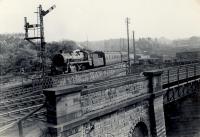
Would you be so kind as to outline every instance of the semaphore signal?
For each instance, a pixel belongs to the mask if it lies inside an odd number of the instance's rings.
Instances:
[[[24,17],[25,26],[24,24],[25,30],[25,40],[26,40],[35,45],[36,45],[34,41],[33,43],[33,40],[40,40],[41,50],[42,67],[42,78],[45,74],[46,58],[45,50],[45,46],[46,42],[45,41],[44,32],[43,17],[53,10],[56,6],[54,5],[47,10],[45,12],[42,8],[42,5],[39,5],[39,13],[38,11],[39,17],[39,23],[37,24],[31,24],[27,21],[27,17]],[[37,30],[35,29],[40,30],[40,36],[36,36],[30,37],[29,35],[29,31],[31,30],[35,30],[33,31]]]

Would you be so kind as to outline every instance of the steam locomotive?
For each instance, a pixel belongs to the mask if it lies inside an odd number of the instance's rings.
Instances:
[[[52,60],[51,69],[51,74],[55,75],[56,74],[68,73],[73,72],[80,71],[88,69],[100,67],[117,63],[123,62],[127,60],[128,56],[126,52],[111,52],[93,51],[94,52],[89,51],[79,50],[80,49],[76,50],[71,53],[64,53],[61,51],[57,54],[53,56]]]

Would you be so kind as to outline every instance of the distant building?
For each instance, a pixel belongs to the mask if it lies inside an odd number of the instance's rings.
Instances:
[[[177,61],[182,61],[180,62],[187,61],[196,61],[200,60],[200,51],[190,51],[188,52],[180,52],[176,53],[176,57]]]
[[[140,59],[150,59],[150,55],[140,54],[136,54],[138,55]]]
[[[175,61],[175,57],[174,56],[164,55],[162,57],[162,62],[165,63],[171,63]]]
[[[157,64],[161,63],[161,58],[159,56],[155,56],[140,54],[136,54],[140,57],[138,58],[139,64],[149,65],[147,64]]]

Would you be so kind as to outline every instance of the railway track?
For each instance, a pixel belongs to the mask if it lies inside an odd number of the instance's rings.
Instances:
[[[23,98],[28,96],[40,94],[42,90],[40,89],[34,90],[26,89],[22,90],[24,89],[20,90],[9,90],[5,92],[1,93],[0,94],[0,104],[6,102],[12,101],[14,98],[14,100],[19,98]]]
[[[22,84],[16,84],[14,85],[1,87],[0,94],[0,128],[18,120],[19,120],[34,110],[40,107],[44,104],[45,100],[44,96],[41,91],[42,91],[41,83],[40,82],[37,86],[37,82],[35,86],[34,87],[32,81],[27,81],[24,85]],[[191,66],[183,67],[183,66],[180,68],[176,67],[163,69],[164,70],[163,77],[163,83],[167,83],[168,81],[168,76],[170,76],[170,78],[174,78],[175,79],[170,79],[169,78],[170,82],[177,79],[177,74],[181,74],[179,79],[183,79],[187,77],[187,75],[192,76],[199,73],[198,71],[200,70],[200,66],[195,67]],[[126,76],[115,77],[111,77],[97,80],[93,81],[78,83],[82,85],[87,85],[88,88],[91,88],[109,84],[110,83],[117,80],[117,82],[124,81],[128,79],[133,79],[137,78],[141,76],[141,74],[134,74],[127,78]],[[45,117],[46,113],[45,109],[41,109],[41,110],[37,112],[30,117],[29,116],[29,120],[33,119],[37,119],[44,120],[45,122]],[[116,68],[116,69],[121,68],[122,69],[126,68],[122,65],[122,66],[113,65],[114,66],[107,66],[103,69],[111,69]],[[103,68],[98,68],[91,70],[86,70],[89,71],[97,71],[102,69]],[[72,75],[73,75],[73,73],[69,74]],[[76,73],[80,73],[82,72],[78,72]],[[64,75],[68,75],[68,74],[64,74]]]
[[[12,99],[0,103],[0,127],[3,126],[4,126],[15,121],[16,121],[25,116],[32,111],[38,108],[43,105],[45,100],[44,95],[40,94],[36,95],[29,96],[24,98]],[[38,117],[41,115],[41,116],[46,113],[44,109],[43,109],[33,115],[31,118]]]
[[[4,118],[3,122],[1,118],[0,119],[0,136],[7,137],[7,136],[11,137],[11,136],[13,137],[14,136],[18,137],[19,131],[18,127],[15,123],[23,118],[24,118],[25,112],[24,114],[20,113],[16,114],[13,114],[9,116],[5,117]],[[37,112],[30,116],[24,121],[23,122],[22,126],[23,128],[26,132],[31,129],[32,129],[38,125],[34,125],[39,123],[38,122],[42,123],[42,124],[46,123],[46,112],[45,110],[41,110]],[[32,111],[31,109],[30,112]]]
[[[34,110],[40,107],[44,104],[45,100],[44,96],[42,93],[42,88],[41,83],[34,83],[34,81],[29,79],[30,80],[24,81],[23,82],[23,83],[18,82],[14,83],[7,83],[0,87],[0,128],[5,126],[11,123],[19,120]],[[29,119],[29,120],[33,119],[37,119],[45,121],[45,117],[46,113],[45,109],[41,109],[41,110],[33,114]],[[112,65],[101,68],[97,68],[90,70],[85,70],[88,71],[98,71],[104,69],[113,69],[113,68],[117,69],[124,68],[124,64],[119,64],[115,65]],[[66,75],[73,75],[77,73],[81,73],[83,72],[76,72],[76,73],[64,74],[61,76]]]
[[[45,99],[43,94],[41,94],[42,92],[41,87],[33,87],[29,80],[29,82],[25,85],[19,84],[9,86],[1,87],[0,96],[0,128],[5,126],[22,118],[28,114],[35,109],[36,109],[42,105],[44,103]],[[47,112],[44,111],[46,110],[43,110],[36,113],[32,116],[30,118],[40,117]]]

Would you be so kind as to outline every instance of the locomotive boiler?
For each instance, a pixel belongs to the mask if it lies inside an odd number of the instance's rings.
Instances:
[[[94,52],[81,50],[78,49],[70,53],[63,53],[61,50],[59,54],[54,55],[53,60],[52,58],[51,73],[54,74],[58,74],[74,72],[89,69],[110,65],[122,62],[127,60],[127,53],[123,52],[111,52],[93,51]]]

